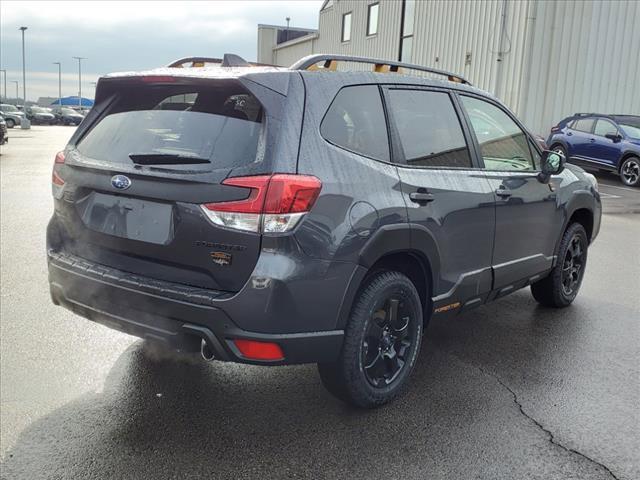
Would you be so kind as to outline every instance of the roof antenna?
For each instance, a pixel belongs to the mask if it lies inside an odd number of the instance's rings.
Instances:
[[[231,54],[225,53],[223,59],[221,66],[224,67],[247,67],[251,65],[241,57],[235,54]]]

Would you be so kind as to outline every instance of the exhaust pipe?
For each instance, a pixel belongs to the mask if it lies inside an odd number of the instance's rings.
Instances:
[[[211,361],[215,359],[215,355],[214,355],[213,351],[208,344],[205,339],[201,339],[201,347],[200,352],[203,359],[207,361]]]

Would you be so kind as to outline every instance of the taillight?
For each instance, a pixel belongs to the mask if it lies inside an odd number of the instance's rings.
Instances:
[[[224,185],[236,186],[250,189],[248,197],[242,200],[212,203],[201,205],[203,211],[214,224],[229,228],[247,231],[269,233],[282,233],[292,230],[306,213],[310,211],[320,192],[322,184],[316,177],[303,175],[282,174],[230,178],[223,181]]]
[[[59,186],[63,186],[65,182],[58,172],[60,165],[64,164],[65,160],[64,152],[61,151],[56,154],[52,174],[52,184]]]
[[[284,359],[284,355],[279,345],[275,343],[240,339],[233,340],[233,342],[244,358],[255,360],[261,360],[276,361]]]

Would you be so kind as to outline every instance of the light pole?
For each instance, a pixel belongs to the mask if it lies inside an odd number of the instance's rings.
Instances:
[[[4,97],[5,103],[7,100],[7,71],[3,69],[4,70],[0,70],[0,72],[3,72],[4,74]]]
[[[58,65],[59,75],[59,99],[58,103],[61,108],[61,62],[54,62],[52,63]]]
[[[14,80],[13,83],[15,83],[16,89],[16,107],[19,98],[19,94],[18,89],[19,82]]]
[[[82,106],[81,87],[81,61],[87,57],[73,57],[73,58],[78,60],[78,64],[79,84],[78,104],[80,111]]]
[[[23,108],[27,109],[26,108],[26,77],[25,56],[25,38],[24,40],[25,32],[28,27],[22,25],[19,29],[22,35],[22,56],[23,78]]]

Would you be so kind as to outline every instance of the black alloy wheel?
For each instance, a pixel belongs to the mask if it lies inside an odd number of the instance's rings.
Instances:
[[[548,307],[562,308],[570,305],[577,295],[585,273],[589,240],[584,226],[579,223],[573,223],[567,227],[563,235],[558,251],[556,264],[547,276],[531,285],[531,291],[535,299],[541,304]]]
[[[586,248],[582,245],[583,237],[576,233],[571,239],[565,255],[563,263],[561,280],[564,294],[568,297],[573,295],[580,283],[583,274],[586,257]]]
[[[356,298],[345,331],[342,350],[338,359],[332,363],[319,364],[318,368],[323,385],[334,395],[349,404],[362,408],[374,408],[389,402],[403,390],[414,367],[420,349],[423,327],[423,312],[420,297],[413,282],[404,274],[394,271],[379,271],[370,274]]]
[[[372,386],[377,387],[389,385],[396,379],[406,365],[412,343],[417,340],[412,337],[409,327],[411,320],[412,313],[402,298],[395,296],[390,296],[379,309],[374,311],[367,328],[362,346],[361,357],[362,365],[366,378]]]

